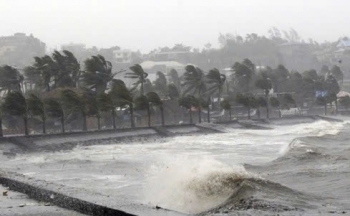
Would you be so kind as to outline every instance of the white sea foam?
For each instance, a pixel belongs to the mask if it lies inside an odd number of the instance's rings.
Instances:
[[[232,194],[238,181],[250,176],[242,166],[230,166],[222,163],[209,157],[192,158],[186,157],[179,157],[159,165],[153,165],[147,174],[147,182],[144,187],[144,195],[145,202],[154,206],[157,205],[166,208],[186,213],[196,213],[207,210],[220,204],[229,198]]]

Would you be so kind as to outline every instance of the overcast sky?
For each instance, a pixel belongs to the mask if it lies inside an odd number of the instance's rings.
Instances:
[[[293,28],[305,39],[312,38],[320,42],[336,40],[341,36],[350,35],[350,0],[344,0],[197,0],[0,0],[0,36],[11,35],[17,32],[31,33],[43,41],[51,48],[68,43],[83,43],[89,46],[106,47],[117,46],[135,50],[139,49],[144,53],[161,46],[172,46],[176,43],[181,43],[195,47],[202,48],[205,43],[210,43],[218,47],[218,37],[220,33],[228,33],[244,35],[248,33],[255,33],[267,35],[268,29],[274,26],[280,29],[287,30]]]

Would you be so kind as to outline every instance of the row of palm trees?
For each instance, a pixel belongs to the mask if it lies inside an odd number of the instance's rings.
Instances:
[[[269,118],[269,107],[296,106],[296,101],[292,94],[283,94],[283,98],[270,97],[269,92],[273,89],[278,92],[285,91],[287,86],[293,86],[286,90],[297,92],[295,88],[305,92],[323,89],[332,90],[332,94],[338,92],[336,80],[330,76],[323,78],[314,71],[307,71],[301,74],[297,72],[290,72],[281,64],[276,69],[266,68],[257,72],[256,67],[249,59],[245,59],[241,62],[237,62],[232,66],[229,78],[215,67],[207,72],[193,65],[186,65],[184,74],[180,77],[175,69],[166,75],[161,72],[157,72],[157,79],[152,83],[147,79],[148,75],[139,64],[131,66],[129,71],[112,72],[112,64],[104,59],[101,55],[93,56],[84,61],[85,68],[81,71],[80,64],[71,52],[67,51],[59,52],[55,51],[51,56],[36,57],[33,65],[24,69],[25,78],[30,81],[31,91],[24,93],[22,85],[24,78],[17,69],[9,66],[0,66],[0,90],[5,96],[2,102],[1,113],[22,117],[25,125],[25,134],[28,135],[28,118],[35,117],[39,118],[43,124],[43,133],[46,133],[46,118],[60,118],[63,133],[65,129],[65,119],[77,116],[82,117],[82,129],[87,131],[87,117],[93,116],[97,118],[98,129],[101,129],[101,115],[109,111],[112,118],[113,128],[116,128],[116,109],[125,109],[130,115],[130,126],[135,128],[134,117],[134,110],[146,110],[148,117],[148,126],[151,126],[150,119],[152,107],[160,108],[162,126],[165,124],[163,103],[162,99],[178,100],[180,106],[188,110],[190,120],[192,124],[192,110],[196,109],[198,113],[198,122],[202,121],[201,113],[203,108],[207,110],[207,120],[210,121],[210,109],[223,109],[228,111],[231,119],[231,105],[237,103],[247,108],[249,119],[251,108],[257,109],[257,114],[260,119],[260,108],[266,108],[266,117]],[[133,86],[129,89],[122,80],[113,78],[119,73],[123,73],[125,78],[134,80]],[[212,102],[214,97],[218,98],[218,103]],[[331,97],[327,97],[326,103],[329,103]]]

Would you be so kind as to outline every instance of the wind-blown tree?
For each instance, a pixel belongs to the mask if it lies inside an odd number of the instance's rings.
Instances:
[[[271,107],[278,108],[279,113],[279,117],[281,117],[281,113],[279,107],[280,109],[280,104],[279,100],[275,97],[270,97],[269,100],[269,104]]]
[[[200,104],[199,105],[203,108],[207,110],[207,122],[210,123],[210,99],[209,96],[207,100],[201,99],[199,101]]]
[[[36,87],[40,87],[41,88],[46,90],[44,91],[51,91],[52,85],[51,80],[58,74],[58,70],[59,70],[58,66],[54,61],[49,55],[46,55],[42,57],[34,57],[35,62],[33,64],[31,69],[29,70],[35,70],[31,72],[37,75],[41,78],[35,83]]]
[[[64,109],[67,114],[72,114],[77,113],[81,115],[83,119],[83,131],[87,131],[87,121],[88,109],[88,105],[84,96],[74,91],[69,89],[66,89],[61,92],[61,96],[63,104]]]
[[[231,78],[231,80],[234,84],[235,90],[239,91],[240,92],[249,92],[250,90],[250,84],[253,77],[253,71],[246,65],[242,63],[236,62],[232,67],[231,69],[234,71],[234,75]]]
[[[350,96],[348,95],[345,96],[340,98],[339,97],[339,102],[342,106],[346,107],[345,108],[347,112],[350,106]]]
[[[327,65],[323,65],[320,71],[320,74],[324,76],[328,75],[330,72],[330,70],[328,66]]]
[[[329,98],[329,103],[335,102],[335,103],[336,113],[338,109],[337,99],[337,96],[336,96],[339,92],[340,91],[340,87],[338,83],[338,82],[334,76],[330,75],[325,79],[325,84],[324,84],[327,91],[328,96],[329,94],[328,100]]]
[[[46,106],[43,100],[38,96],[34,94],[30,94],[27,99],[27,103],[28,109],[29,114],[33,116],[38,116],[42,122],[42,128],[43,134],[46,134],[46,118],[47,120]]]
[[[251,109],[251,108],[255,108],[257,107],[257,103],[255,97],[253,95],[249,94],[237,94],[236,98],[236,102],[242,105],[247,108],[248,119],[251,119],[251,113],[250,115]]]
[[[5,65],[0,67],[0,92],[4,91],[8,92],[15,91],[21,91],[21,85],[24,79],[24,78],[17,69],[8,65]]]
[[[179,99],[179,106],[186,108],[189,112],[190,118],[190,124],[194,123],[193,122],[192,114],[192,110],[191,109],[194,104],[196,104],[196,100],[197,100],[194,96],[190,95],[186,95],[188,96],[184,96],[180,98]]]
[[[129,109],[130,114],[131,128],[133,128],[135,127],[133,111],[134,109],[134,99],[132,94],[131,91],[128,90],[125,84],[122,80],[113,80],[112,83],[112,87],[109,93],[111,95],[112,99],[118,103],[120,107],[124,107]]]
[[[159,107],[161,114],[161,123],[163,127],[165,125],[164,118],[164,114],[163,103],[160,98],[158,94],[154,92],[150,92],[146,95],[148,100],[148,101],[152,107],[153,106]]]
[[[340,81],[343,82],[343,73],[339,66],[335,65],[331,68],[330,72],[337,81],[340,82]]]
[[[148,96],[142,95],[138,96],[135,100],[135,109],[138,110],[145,110],[147,111],[148,119],[148,127],[151,127],[151,118],[150,107],[150,103],[147,97]]]
[[[284,66],[280,64],[273,71],[270,78],[271,78],[273,85],[274,92],[279,92],[283,91],[283,86],[287,80],[288,76],[290,75],[288,70]]]
[[[255,84],[256,87],[263,90],[265,95],[265,101],[268,101],[268,97],[269,93],[272,88],[272,83],[270,78],[268,78],[267,74],[265,72],[261,72],[263,73],[260,73],[258,77],[259,77]],[[266,117],[268,120],[269,116],[269,107],[267,103],[266,104]]]
[[[143,86],[144,90],[144,94],[148,94],[146,93],[152,92],[154,91],[154,87],[152,83],[149,79],[146,79],[145,83],[144,84],[144,88]],[[135,90],[134,88],[133,90]]]
[[[116,109],[119,105],[113,97],[111,91],[108,93],[102,93],[98,95],[98,106],[100,106],[101,111],[107,112],[111,112],[113,129],[116,129]]]
[[[112,72],[112,66],[111,62],[107,61],[106,61],[104,57],[100,55],[96,55],[98,56],[92,56],[92,57],[85,60],[85,72],[84,70],[81,76],[82,76],[82,80],[85,85],[89,88],[95,90],[98,94],[106,91],[108,84],[113,78],[113,77],[117,74]]]
[[[123,77],[127,78],[136,79],[138,80],[133,84],[135,89],[140,85],[141,93],[141,95],[144,95],[144,84],[148,75],[143,69],[141,65],[137,64],[134,65],[130,67],[131,72],[127,72],[125,76]]]
[[[226,110],[224,111],[229,111],[229,117],[230,121],[232,120],[231,107],[229,100],[225,98],[223,101],[221,101],[220,105],[222,109]]]
[[[292,106],[294,106],[295,108],[296,104],[296,103],[292,95],[288,93],[286,94],[284,94],[282,98],[281,106],[284,108],[287,108],[288,109]]]
[[[256,99],[257,105],[257,112],[259,120],[260,118],[260,107],[265,107],[265,109],[268,105],[266,97],[265,98],[263,97],[259,97]],[[266,116],[267,114],[266,118],[268,118],[269,117],[267,113]],[[268,108],[267,111],[268,113]]]
[[[60,52],[56,51],[52,54],[52,58],[55,62],[57,66],[57,72],[55,75],[55,83],[56,87],[77,87],[80,76],[81,71],[80,70],[80,65],[76,58],[75,57],[70,51],[64,50],[62,55]]]
[[[180,77],[179,77],[178,73],[175,69],[171,69],[168,75],[170,78],[170,83],[172,83],[179,89],[181,85]]]
[[[202,70],[199,68],[192,65],[187,65],[185,68],[185,72],[183,76],[184,81],[182,85],[184,88],[183,95],[185,95],[189,94],[195,96],[197,96],[197,98],[202,98],[207,89],[206,83],[205,76]],[[199,101],[198,104],[199,123],[201,123],[201,107]]]
[[[25,98],[22,93],[18,92],[9,92],[6,96],[4,100],[3,107],[3,112],[14,116],[19,116],[23,118],[24,125],[25,135],[29,135],[28,126],[28,107],[27,102]]]
[[[168,83],[167,90],[167,96],[172,100],[173,100],[180,97],[180,93],[179,93],[178,89],[175,84],[171,83],[169,85]]]
[[[65,116],[63,107],[61,102],[59,99],[51,98],[47,98],[44,100],[46,109],[47,116],[51,117],[52,118],[59,118],[60,120],[62,133],[66,132],[65,131]]]
[[[215,68],[211,70],[210,70],[206,76],[208,85],[209,85],[207,92],[209,92],[209,94],[212,94],[216,92],[218,93],[218,103],[220,104],[221,99],[221,95],[223,90],[224,84],[225,86],[226,77],[223,73],[222,75],[219,70]]]
[[[99,99],[97,93],[88,89],[84,89],[83,94],[82,96],[84,97],[87,108],[87,116],[93,116],[97,118],[98,131],[99,130],[101,129],[101,114],[103,109],[100,103],[99,104]],[[101,94],[103,94],[102,92]]]
[[[158,71],[156,74],[156,80],[154,82],[154,91],[159,95],[164,97],[165,95],[166,97],[167,84],[167,80],[165,76],[162,72]]]
[[[3,111],[3,107],[2,100],[0,100],[0,137],[3,137],[3,129],[2,125]]]

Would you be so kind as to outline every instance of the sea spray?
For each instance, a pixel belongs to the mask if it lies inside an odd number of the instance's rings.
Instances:
[[[238,185],[246,178],[251,177],[242,166],[230,166],[209,157],[198,157],[194,159],[189,157],[178,157],[161,164],[152,166],[147,175],[147,181],[144,187],[144,198],[146,203],[151,205],[191,214],[201,212],[217,206],[226,201],[232,194]]]

